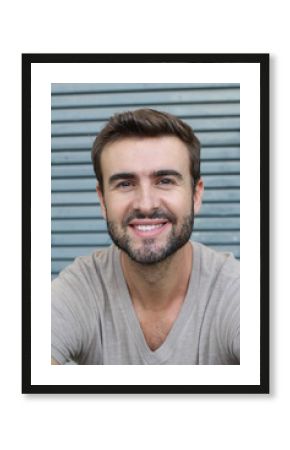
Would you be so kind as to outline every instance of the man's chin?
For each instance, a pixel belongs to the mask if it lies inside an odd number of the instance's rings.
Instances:
[[[146,245],[144,242],[142,247],[132,248],[133,247],[121,248],[130,258],[130,259],[139,264],[144,265],[152,265],[160,263],[164,261],[174,253],[178,250],[176,247],[165,246],[157,247],[155,243],[151,242],[150,244],[147,240]]]
[[[114,223],[108,221],[108,230],[111,238],[115,245],[128,255],[132,261],[144,265],[151,265],[161,263],[171,256],[188,242],[191,235],[193,223],[192,216],[189,216],[185,218],[183,223],[179,232],[172,230],[171,233],[163,233],[165,236],[143,237],[132,235],[127,229],[126,231],[118,230]]]
[[[127,255],[129,256],[132,261],[141,265],[147,265],[145,266],[157,264],[162,262],[170,256],[165,254],[147,253],[146,254],[142,253],[130,252],[126,251]]]

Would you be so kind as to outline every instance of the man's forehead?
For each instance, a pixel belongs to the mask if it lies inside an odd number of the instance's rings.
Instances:
[[[124,138],[109,144],[103,149],[101,161],[105,169],[114,168],[124,171],[146,168],[146,171],[152,172],[166,168],[173,169],[176,165],[180,167],[188,165],[189,159],[188,151],[185,145],[181,140],[174,136],[160,136],[162,137],[130,138]]]
[[[172,135],[161,135],[159,136],[132,136],[122,137],[111,142],[105,145],[104,150],[112,147],[125,148],[137,147],[141,148],[143,147],[168,146],[173,147],[171,146],[180,147],[185,146],[182,140],[176,136]]]

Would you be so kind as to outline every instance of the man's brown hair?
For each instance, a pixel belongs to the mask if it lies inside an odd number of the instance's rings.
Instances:
[[[94,169],[101,191],[103,191],[103,179],[101,167],[101,155],[104,148],[107,144],[114,142],[123,138],[134,137],[141,137],[176,136],[186,144],[189,153],[190,163],[190,170],[194,187],[200,178],[200,143],[190,126],[178,118],[171,114],[150,109],[139,109],[133,111],[123,112],[113,116],[97,136],[94,142],[92,150],[92,160]]]

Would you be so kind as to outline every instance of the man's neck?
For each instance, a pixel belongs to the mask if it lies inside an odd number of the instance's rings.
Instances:
[[[192,245],[188,243],[165,260],[159,263],[150,265],[144,265],[135,262],[125,253],[121,251],[121,263],[124,275],[130,294],[134,306],[150,311],[159,311],[168,309],[175,303],[182,304],[186,294],[190,278],[192,267]]]

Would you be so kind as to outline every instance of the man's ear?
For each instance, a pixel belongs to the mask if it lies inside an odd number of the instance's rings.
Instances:
[[[204,184],[202,179],[200,178],[195,186],[194,197],[194,212],[196,215],[199,211],[201,207],[202,203],[202,199],[204,191]]]
[[[105,220],[107,218],[106,209],[105,205],[104,196],[102,191],[99,185],[96,186],[96,191],[99,199],[102,212],[102,214]]]

